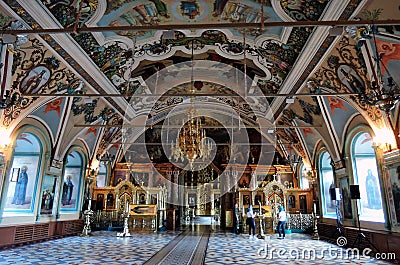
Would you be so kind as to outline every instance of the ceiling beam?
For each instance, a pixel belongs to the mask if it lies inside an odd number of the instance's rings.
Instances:
[[[127,96],[122,94],[64,94],[50,93],[48,94],[22,94],[21,97],[95,97],[146,97],[144,98],[153,97],[159,98],[172,97],[214,97],[218,96],[233,97],[244,97],[243,95],[239,95],[235,93],[230,94],[204,93],[193,94],[191,93],[184,93],[172,95],[168,94],[147,94],[149,95],[144,94]],[[345,92],[339,92],[337,93],[277,93],[275,94],[271,93],[260,95],[246,95],[249,97],[265,97],[269,98],[274,97],[287,97],[310,96],[357,96],[359,93]]]
[[[286,21],[257,23],[247,23],[243,22],[233,23],[218,23],[206,24],[202,23],[198,24],[157,24],[151,25],[129,26],[114,26],[98,27],[72,28],[36,29],[24,29],[14,30],[8,29],[2,30],[2,34],[14,34],[12,35],[21,34],[66,34],[88,32],[128,31],[140,31],[163,30],[196,29],[211,29],[234,28],[253,28],[276,27],[295,27],[318,26],[339,26],[362,25],[400,25],[400,20],[391,20],[337,20],[315,21]]]
[[[161,145],[167,146],[176,145],[176,143],[165,143],[157,142],[143,142],[145,143],[135,142],[131,143],[127,142],[111,142],[108,144],[120,144],[125,145],[144,146],[142,145],[151,146],[163,146]],[[250,145],[269,146],[274,146],[277,144],[273,142],[271,143],[254,143],[250,142],[246,143],[240,143],[234,142],[236,143],[215,143],[215,145],[219,146],[223,146],[230,145],[228,146],[236,145],[240,145],[245,146]],[[285,145],[289,145],[291,143],[282,143]]]
[[[132,128],[138,127],[139,128],[143,127],[143,125],[137,125],[125,124],[127,125],[119,124],[112,125],[104,124],[75,124],[74,127],[83,128],[88,127],[109,128],[119,127]],[[240,127],[241,129],[248,128],[254,128],[258,129],[260,128],[271,129],[292,128],[322,128],[322,126],[311,126],[313,125],[307,126],[280,126],[280,125],[268,127],[252,126],[248,125],[244,125]],[[212,126],[202,125],[201,127],[205,129],[224,129],[222,128],[231,129],[239,129],[238,125],[234,126],[229,125],[225,126]],[[145,125],[146,128],[174,128],[179,129],[183,126],[181,125]]]

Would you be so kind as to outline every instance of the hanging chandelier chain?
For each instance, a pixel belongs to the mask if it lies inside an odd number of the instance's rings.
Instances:
[[[177,141],[176,145],[172,144],[172,156],[175,160],[179,160],[184,161],[186,158],[189,162],[190,168],[193,169],[193,164],[195,160],[202,159],[207,159],[211,153],[211,146],[209,142],[203,141],[206,137],[205,129],[202,128],[201,117],[198,116],[195,108],[194,99],[195,94],[194,87],[194,44],[194,38],[191,43],[191,63],[190,61],[191,69],[191,73],[189,89],[190,89],[189,96],[189,102],[190,106],[187,112],[187,121],[185,122],[183,121],[182,127],[179,132]]]

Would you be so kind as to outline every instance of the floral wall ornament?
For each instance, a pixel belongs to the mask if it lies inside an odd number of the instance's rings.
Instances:
[[[29,107],[39,99],[35,94],[59,93],[60,94],[64,93],[73,94],[83,90],[84,82],[79,79],[71,71],[66,69],[56,57],[47,54],[47,50],[40,44],[38,39],[30,39],[28,43],[23,44],[13,57],[13,63],[11,71],[13,79],[9,92],[9,98],[14,100],[14,104],[8,104],[5,109],[2,122],[4,126],[8,126],[16,119],[20,116],[23,111]]]
[[[318,86],[320,90],[326,90],[339,93],[357,93],[362,94],[369,93],[371,82],[368,73],[365,59],[357,45],[356,41],[347,36],[343,36],[340,40],[336,48],[332,52],[325,63],[314,74],[310,79]],[[381,127],[379,124],[383,124],[382,113],[375,107],[363,103],[361,97],[357,95],[352,95],[348,97],[363,110],[371,120]]]
[[[301,1],[283,0],[279,0],[280,3],[283,9],[292,19],[297,20],[318,20],[330,0],[325,0],[313,1],[309,0]]]
[[[95,13],[98,6],[98,0],[78,1],[68,0],[64,1],[52,0],[41,0],[42,4],[44,4],[52,13],[59,22],[65,27],[72,27],[77,21],[79,26],[79,27],[84,26],[84,23],[88,21]],[[76,15],[79,13],[79,16]]]

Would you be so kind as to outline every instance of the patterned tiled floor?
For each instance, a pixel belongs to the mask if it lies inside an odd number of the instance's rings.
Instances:
[[[59,265],[68,264],[72,265],[101,264],[113,265],[122,264],[142,264],[179,234],[181,232],[145,233],[132,233],[133,236],[125,238],[116,237],[116,232],[102,231],[98,232],[93,232],[93,235],[89,237],[81,237],[77,236],[64,238],[0,251],[0,265],[49,265],[54,264]]]
[[[81,264],[105,264],[109,265],[124,264],[143,264],[170,242],[178,236],[181,232],[143,233],[134,233],[132,238],[116,238],[116,232],[101,231],[95,232],[89,237],[69,237],[0,251],[0,265],[11,264],[22,265]],[[390,264],[390,263],[365,257],[348,256],[341,248],[323,241],[311,240],[308,235],[298,234],[290,234],[283,240],[278,240],[274,234],[269,241],[254,239],[250,239],[248,235],[236,235],[229,232],[218,231],[214,225],[209,240],[204,264],[208,265],[229,264],[357,264]],[[172,246],[171,250],[187,251],[188,249]],[[268,249],[268,256],[264,254]]]
[[[365,257],[360,254],[358,257],[350,252],[346,252],[346,250],[335,245],[319,240],[312,240],[309,235],[295,233],[287,235],[285,239],[281,240],[277,238],[277,235],[271,235],[269,240],[263,240],[251,238],[246,234],[236,235],[231,233],[215,232],[210,236],[205,263],[206,265],[233,264],[283,264],[287,265],[292,264],[391,264],[391,263],[379,260],[375,260],[369,257]]]

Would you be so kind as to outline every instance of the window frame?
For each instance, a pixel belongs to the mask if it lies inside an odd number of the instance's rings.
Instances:
[[[326,190],[324,178],[325,175],[326,177],[326,171],[328,171],[331,173],[332,177],[333,184],[335,185],[335,179],[333,169],[330,165],[329,169],[328,167],[323,167],[323,162],[321,161],[325,158],[330,158],[331,156],[327,150],[321,150],[321,151],[318,156],[318,164],[319,182],[320,186],[321,202],[323,217],[326,218],[333,219],[337,218],[336,212],[336,208],[333,212],[327,211],[327,198],[329,199],[330,194],[329,192],[330,186],[327,190],[327,192],[325,192]],[[331,201],[333,207],[336,207],[336,201]]]
[[[376,210],[381,210],[378,216],[383,216],[383,220],[378,220],[374,218],[373,219],[369,218],[364,214],[366,211],[362,204],[362,198],[356,201],[358,218],[362,221],[383,224],[387,222],[387,215],[385,214],[384,203],[384,199],[382,191],[382,185],[383,185],[381,177],[379,173],[379,168],[378,159],[375,151],[373,147],[371,146],[372,153],[358,154],[355,152],[356,147],[356,143],[359,138],[364,134],[368,134],[372,140],[372,135],[368,131],[361,130],[351,136],[350,144],[350,148],[351,166],[353,178],[353,183],[361,188],[360,183],[357,165],[357,158],[366,158],[375,160],[376,171],[375,171],[381,203],[381,208]],[[361,198],[363,194],[360,190]],[[367,192],[363,193],[367,195]]]
[[[84,192],[83,189],[85,178],[86,171],[85,170],[86,166],[85,165],[85,157],[83,153],[79,150],[73,149],[66,153],[63,173],[61,177],[61,184],[59,204],[59,209],[60,213],[72,213],[79,212],[80,209],[82,205],[83,199],[82,193]],[[76,201],[75,202],[75,207],[71,208],[63,207],[63,202],[62,198],[63,194],[63,184],[65,180],[66,174],[66,168],[79,169],[81,170],[79,172],[78,185],[75,185],[77,189]],[[67,161],[68,156],[73,153],[75,153],[79,155],[80,159],[80,165],[72,165],[68,166],[68,159]]]
[[[1,202],[3,206],[3,216],[12,216],[16,215],[23,214],[33,215],[35,210],[36,202],[38,194],[38,189],[39,179],[42,173],[44,153],[45,147],[44,139],[43,139],[41,133],[34,130],[27,130],[18,132],[17,136],[14,141],[15,145],[22,134],[28,134],[32,136],[37,142],[40,151],[35,151],[29,152],[25,151],[19,152],[15,147],[10,159],[10,163],[8,167],[8,172],[6,177],[7,186],[4,188],[2,196],[5,199]],[[37,158],[36,171],[36,175],[28,177],[33,180],[33,185],[32,196],[30,206],[28,209],[22,209],[6,208],[7,196],[9,192],[10,186],[10,177],[14,168],[16,168],[14,164],[15,158],[19,157],[33,157]]]

